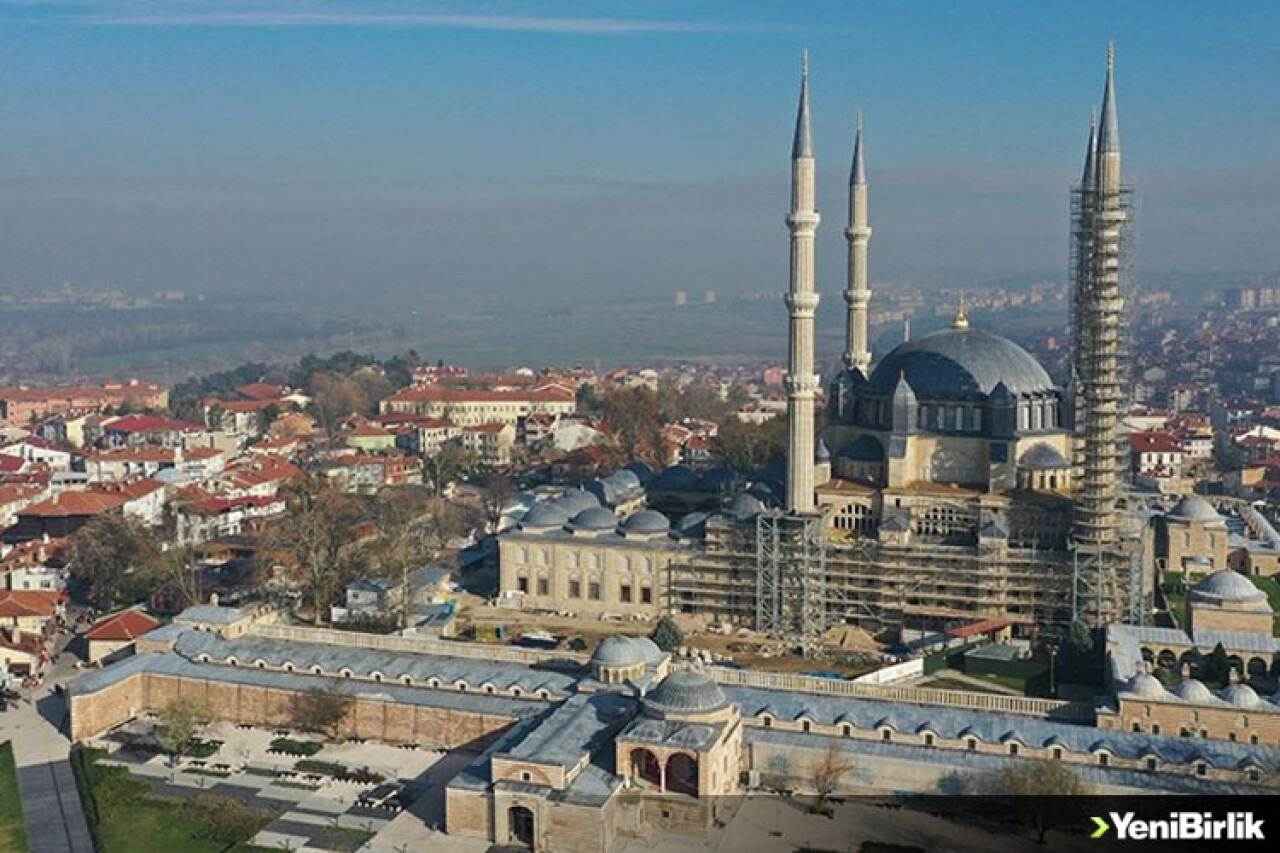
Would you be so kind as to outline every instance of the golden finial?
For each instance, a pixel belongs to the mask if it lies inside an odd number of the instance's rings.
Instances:
[[[953,323],[953,328],[960,330],[964,330],[969,328],[969,322],[967,316],[967,309],[965,297],[963,293],[961,293],[958,300],[957,311]]]

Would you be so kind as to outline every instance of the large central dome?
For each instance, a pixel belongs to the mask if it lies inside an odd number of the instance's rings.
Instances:
[[[873,371],[866,387],[868,393],[891,395],[901,376],[905,377],[920,401],[938,400],[955,401],[985,399],[1001,381],[1014,396],[1054,391],[1055,387],[1049,375],[1036,359],[1020,346],[1005,338],[977,330],[951,328],[933,332],[903,343],[886,356]]]

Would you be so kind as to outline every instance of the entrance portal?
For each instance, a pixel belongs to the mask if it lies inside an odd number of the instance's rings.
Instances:
[[[531,810],[522,806],[514,806],[509,811],[509,831],[512,841],[528,848],[533,849],[535,835],[534,816]]]

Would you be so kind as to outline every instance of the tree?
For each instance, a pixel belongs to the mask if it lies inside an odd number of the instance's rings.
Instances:
[[[189,546],[178,546],[165,553],[159,562],[159,585],[163,585],[173,592],[175,600],[171,602],[174,608],[180,610],[203,602],[206,597],[201,568],[197,560],[195,550]]]
[[[162,747],[172,756],[177,757],[183,755],[199,728],[210,719],[208,705],[202,700],[188,695],[172,701],[160,710],[156,737]]]
[[[1079,817],[1070,806],[1072,797],[1082,797],[1092,793],[1092,789],[1084,780],[1061,761],[1014,761],[1007,766],[979,777],[975,786],[975,793],[1002,798],[1015,797],[1014,805],[1023,821],[1036,833],[1038,843],[1044,843],[1047,832],[1054,827],[1075,822]]]
[[[651,636],[652,641],[662,650],[669,653],[684,645],[685,639],[683,632],[670,617],[664,616],[657,623]]]
[[[587,383],[583,383],[578,388],[575,395],[576,403],[576,411],[581,414],[598,414],[601,409],[601,399],[593,386]]]
[[[264,435],[268,433],[272,425],[278,418],[281,412],[279,406],[274,403],[270,403],[259,412],[258,417],[258,428],[260,433]]]
[[[299,730],[319,733],[331,740],[336,739],[343,723],[354,705],[355,698],[345,693],[340,682],[333,681],[323,688],[318,687],[295,695],[290,708],[291,724]]]
[[[664,442],[662,432],[663,423],[656,393],[646,388],[617,388],[608,390],[602,399],[602,412],[605,419],[612,427],[619,448],[627,459],[645,461],[661,465],[665,460],[661,459]]]
[[[497,533],[505,510],[510,506],[516,494],[515,485],[511,478],[501,473],[494,472],[483,475],[476,484],[482,490],[480,497],[485,518],[491,532]]]
[[[825,813],[828,798],[837,791],[843,777],[858,766],[856,760],[844,750],[840,740],[831,738],[821,760],[811,768],[811,780],[818,798],[811,810],[814,813]]]
[[[422,520],[423,528],[437,557],[447,552],[456,540],[469,538],[484,521],[477,509],[457,502],[440,499],[435,499],[430,503],[428,511]]]
[[[786,434],[787,429],[785,419],[775,418],[762,424],[755,424],[744,422],[731,415],[719,426],[716,443],[721,458],[726,466],[739,471],[747,471],[764,466],[774,458],[780,456],[785,452]]]
[[[123,603],[131,604],[145,596],[149,580],[159,561],[160,547],[154,533],[133,517],[122,513],[108,512],[91,519],[70,538],[69,561],[71,576],[83,589],[87,600],[100,609],[112,609]]]
[[[1229,657],[1223,643],[1218,643],[1214,648],[1211,653],[1202,659],[1198,675],[1200,680],[1208,684],[1223,684],[1228,680],[1231,668]]]
[[[363,413],[370,409],[371,399],[365,390],[357,382],[342,376],[327,372],[318,372],[311,376],[308,388],[312,399],[311,408],[315,417],[329,434],[333,434],[342,419],[354,413]]]
[[[434,497],[442,497],[447,488],[467,466],[469,458],[457,440],[451,440],[442,444],[434,454],[425,454],[422,461],[422,482],[431,492]]]
[[[320,625],[326,608],[337,589],[346,579],[352,566],[350,546],[357,540],[357,528],[363,519],[360,505],[354,498],[337,490],[325,477],[314,475],[296,478],[283,490],[288,503],[288,512],[264,537],[266,546],[259,552],[274,555],[283,552],[293,556],[292,570],[311,601],[313,624]]]

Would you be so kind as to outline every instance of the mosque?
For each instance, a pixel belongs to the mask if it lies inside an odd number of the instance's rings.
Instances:
[[[1061,387],[1035,358],[1012,340],[973,326],[962,301],[951,327],[908,339],[875,362],[868,346],[869,185],[861,116],[857,126],[848,190],[847,331],[841,369],[829,383],[825,428],[814,430],[819,381],[814,367],[814,239],[821,218],[814,208],[816,173],[806,64],[792,148],[790,234],[788,453],[785,471],[758,471],[740,486],[721,468],[698,475],[683,466],[657,473],[632,465],[623,492],[638,483],[677,523],[668,525],[651,510],[631,518],[636,505],[612,497],[608,482],[531,509],[524,524],[501,541],[502,591],[530,606],[585,613],[652,614],[667,611],[704,614],[716,620],[809,642],[833,625],[852,624],[889,636],[993,624],[1028,637],[1081,619],[1095,625],[1138,620],[1151,595],[1152,527],[1138,505],[1128,505],[1117,460],[1124,440],[1113,417],[1122,367],[1114,333],[1124,299],[1120,233],[1125,225],[1113,64],[1109,56],[1100,128],[1091,130],[1077,202],[1073,380]]]

